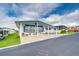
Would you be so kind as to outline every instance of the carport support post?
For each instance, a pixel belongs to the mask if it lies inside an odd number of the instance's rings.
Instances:
[[[44,33],[46,32],[46,29],[43,25]]]
[[[20,22],[20,31],[19,29],[20,33],[20,38],[22,36],[23,28],[22,24]]]
[[[36,34],[38,37],[38,21],[36,24]]]
[[[49,25],[48,27],[48,36],[49,34]]]
[[[2,36],[4,37],[4,29],[2,32]]]
[[[22,38],[23,35],[22,34],[24,30],[22,29],[24,29],[24,25],[21,23],[20,22],[20,27],[19,31],[20,39],[21,43],[23,43],[23,36]]]
[[[56,36],[58,34],[57,31],[58,28],[56,28]]]
[[[38,22],[36,22],[35,25],[35,33],[38,37]]]

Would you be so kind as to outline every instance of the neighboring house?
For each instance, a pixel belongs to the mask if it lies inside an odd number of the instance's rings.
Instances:
[[[79,26],[76,26],[77,30],[79,30]]]
[[[10,29],[9,34],[15,33],[17,31],[13,30],[11,30]]]
[[[60,26],[54,26],[54,31],[58,33],[59,33],[64,30],[67,31],[68,27],[67,27],[63,25],[58,25]]]
[[[75,26],[76,27],[70,27],[68,28],[68,32],[79,32],[79,28]]]
[[[8,32],[10,32],[6,29],[2,28],[0,28],[0,39],[2,39],[7,36],[8,36]]]
[[[63,25],[58,25],[60,26],[54,26],[55,31],[56,29],[59,30],[64,30],[62,29],[67,30],[65,29],[69,28]]]
[[[47,32],[48,34],[49,30],[50,30],[54,27],[53,26],[44,22],[43,22],[39,20],[29,20],[21,21],[17,20],[19,21],[15,21],[17,27],[18,27],[20,34],[20,36],[33,34],[33,35],[37,35],[42,33],[46,33]]]
[[[2,39],[10,34],[17,32],[13,29],[2,27],[0,27],[0,39]]]
[[[13,29],[9,28],[8,27],[9,33],[9,34],[16,33],[18,30]]]

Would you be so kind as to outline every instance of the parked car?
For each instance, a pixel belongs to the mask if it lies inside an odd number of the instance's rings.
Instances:
[[[0,40],[4,39],[4,37],[2,36],[0,36]]]

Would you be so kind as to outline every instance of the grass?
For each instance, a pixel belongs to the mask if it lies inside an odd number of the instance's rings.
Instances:
[[[76,32],[64,32],[62,33],[58,33],[61,34],[70,34],[68,35],[73,34],[78,33]]]
[[[10,46],[20,44],[20,38],[18,33],[12,33],[14,34],[10,34],[2,40],[0,40],[0,48]]]

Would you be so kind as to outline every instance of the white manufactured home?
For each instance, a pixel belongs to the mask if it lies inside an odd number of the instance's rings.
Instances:
[[[4,38],[4,37],[8,36],[9,29],[8,31],[8,29],[0,28],[0,39]]]
[[[47,31],[51,30],[53,26],[44,22],[37,20],[27,20],[25,21],[15,21],[16,25],[18,28],[21,36],[25,34],[31,34],[36,35],[46,32],[49,34]]]
[[[38,41],[39,39],[39,41],[43,39],[47,39],[47,37],[51,34],[49,33],[50,31],[53,27],[53,26],[45,22],[38,20],[17,20],[19,21],[15,21],[17,27],[19,31],[20,38],[22,43],[33,42]]]
[[[0,38],[3,38],[9,35],[10,34],[17,32],[13,29],[8,28],[4,27],[0,27]]]

